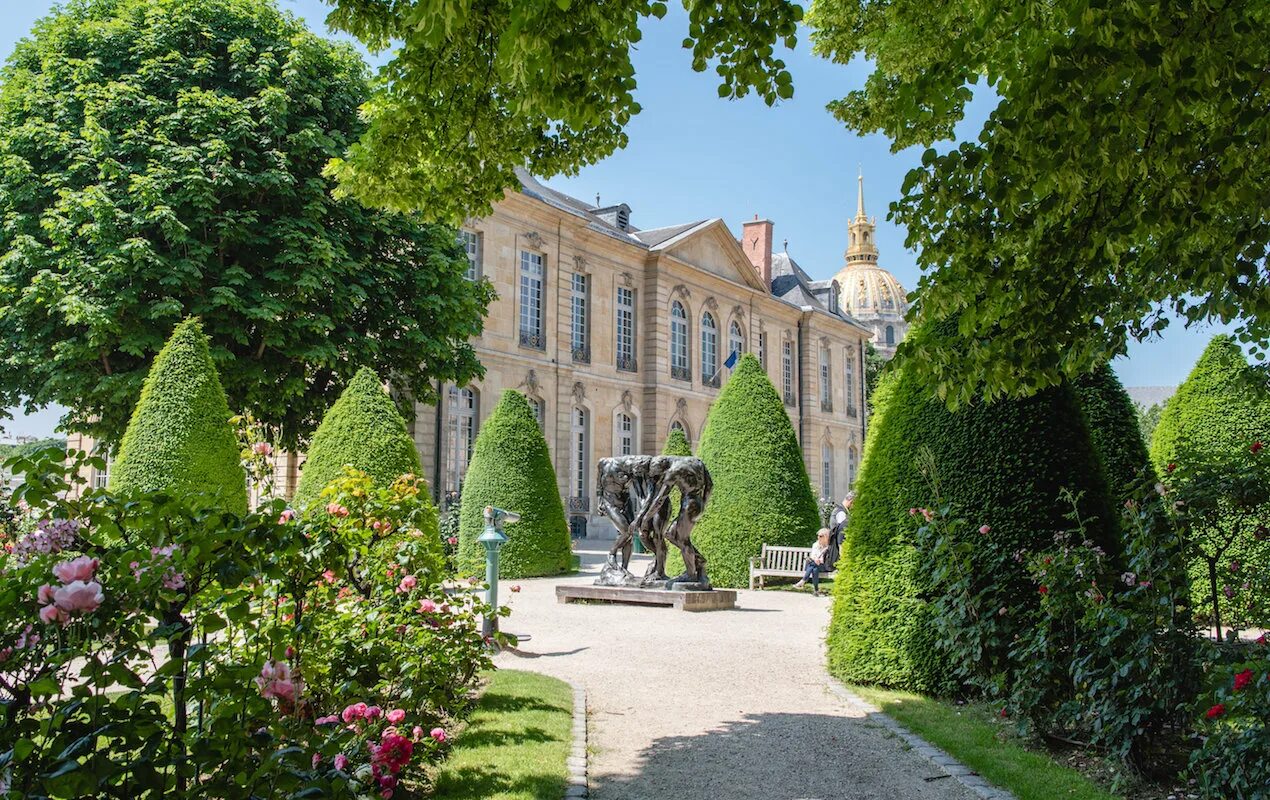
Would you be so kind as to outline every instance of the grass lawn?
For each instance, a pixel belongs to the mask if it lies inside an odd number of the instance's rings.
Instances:
[[[572,691],[568,684],[553,678],[529,672],[501,670],[489,674],[489,683],[466,727],[456,738],[451,756],[439,767],[433,800],[537,800],[562,797],[567,783],[566,759],[572,744]]]
[[[1006,725],[996,720],[991,710],[980,703],[960,706],[906,692],[851,686],[851,690],[932,744],[942,749],[996,785],[1012,792],[1021,800],[1116,800],[1117,796],[1101,788],[1076,771],[1058,763],[1042,753],[1026,749],[1020,742],[998,738]]]

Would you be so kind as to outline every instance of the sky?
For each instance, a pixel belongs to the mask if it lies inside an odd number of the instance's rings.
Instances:
[[[719,99],[714,72],[693,73],[689,53],[680,46],[688,26],[682,9],[675,3],[664,20],[649,22],[634,57],[639,86],[637,98],[644,111],[628,126],[629,146],[576,176],[545,177],[549,186],[589,201],[599,194],[604,205],[626,202],[632,209],[631,224],[644,229],[719,216],[738,232],[742,222],[757,215],[773,220],[776,246],[787,240],[789,253],[816,279],[830,279],[843,265],[847,220],[855,214],[857,174],[864,175],[866,211],[877,218],[880,261],[909,290],[917,284],[916,254],[904,248],[905,230],[886,218],[889,205],[898,198],[905,173],[920,163],[920,147],[893,153],[884,135],[856,136],[827,112],[826,103],[862,86],[870,68],[862,59],[841,66],[813,56],[805,28],[796,50],[784,56],[794,77],[795,97],[772,108],[753,96],[734,101]],[[1161,339],[1134,345],[1113,365],[1126,386],[1176,385],[1182,381],[1217,328],[1183,329],[1175,323]],[[7,59],[15,44],[55,4],[49,0],[0,0],[0,58]],[[0,423],[11,434],[41,435],[52,431],[62,410],[57,409]],[[280,4],[324,35],[327,7],[319,0],[280,0]],[[966,125],[972,133],[990,110],[988,98],[971,104]]]

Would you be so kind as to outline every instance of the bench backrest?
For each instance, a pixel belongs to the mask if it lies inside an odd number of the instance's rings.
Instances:
[[[761,561],[763,569],[797,572],[802,570],[806,560],[811,554],[811,547],[798,547],[762,545]]]

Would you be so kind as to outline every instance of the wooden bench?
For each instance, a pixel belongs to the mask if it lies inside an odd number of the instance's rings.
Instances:
[[[802,578],[806,561],[811,557],[811,547],[774,546],[763,544],[760,556],[750,557],[749,575],[750,589],[755,589],[756,580],[759,588],[764,588],[764,577],[789,577]],[[834,576],[834,570],[820,572],[821,579]]]

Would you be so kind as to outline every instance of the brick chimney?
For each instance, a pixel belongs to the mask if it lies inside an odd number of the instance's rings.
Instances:
[[[741,244],[743,250],[758,273],[765,287],[770,290],[772,278],[773,224],[770,220],[760,219],[756,213],[754,220],[743,223],[743,229]]]

